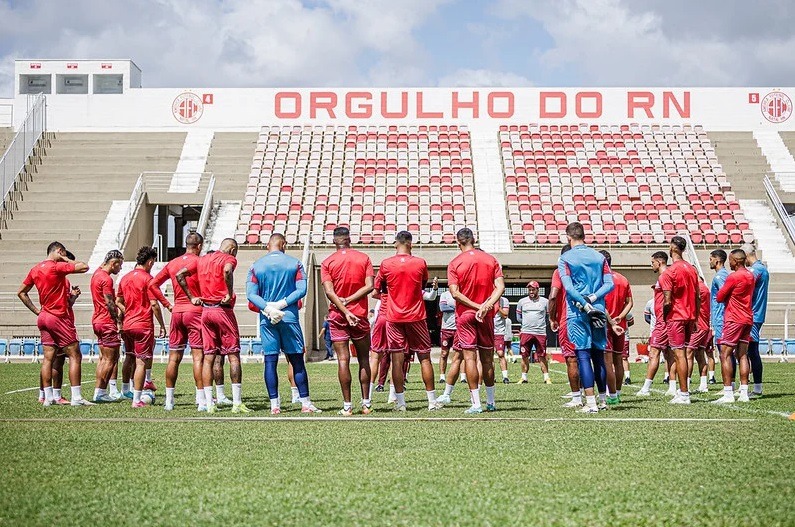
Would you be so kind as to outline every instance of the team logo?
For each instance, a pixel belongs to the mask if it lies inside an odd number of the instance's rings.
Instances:
[[[203,113],[203,104],[202,100],[198,95],[189,92],[185,92],[176,97],[172,105],[172,112],[176,120],[183,124],[192,124],[199,120]]]
[[[785,93],[776,91],[770,93],[763,98],[760,105],[762,113],[767,120],[773,123],[781,123],[787,120],[791,115],[793,110],[792,101]]]

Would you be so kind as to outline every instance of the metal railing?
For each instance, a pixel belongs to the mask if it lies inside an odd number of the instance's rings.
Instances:
[[[701,280],[705,280],[705,276],[704,274],[694,246],[690,237],[688,233],[682,231],[679,235],[685,239],[687,246],[686,250],[688,258],[693,265],[696,269]]]
[[[795,228],[780,198],[768,176],[766,174],[763,181],[767,195],[787,233],[789,239],[792,244],[795,244]]]
[[[132,222],[140,206],[140,204],[145,194],[144,186],[143,175],[139,175],[130,197],[129,201],[117,233],[115,239],[117,247],[122,247],[132,224]]]
[[[4,212],[8,196],[18,177],[24,168],[37,143],[46,129],[46,100],[43,94],[38,94],[32,101],[28,113],[5,152],[0,160],[0,195],[2,199],[0,203],[0,212]]]
[[[210,216],[214,203],[213,195],[215,182],[215,178],[212,174],[208,184],[202,209],[197,225],[197,232],[203,236],[205,236],[205,232],[208,224]]]

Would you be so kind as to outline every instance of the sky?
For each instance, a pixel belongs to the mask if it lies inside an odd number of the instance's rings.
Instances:
[[[13,95],[13,60],[18,58],[103,59],[133,59],[143,72],[143,87],[204,87],[489,86],[793,86],[795,66],[790,54],[795,47],[795,3],[790,0],[213,0],[0,0],[0,98]]]

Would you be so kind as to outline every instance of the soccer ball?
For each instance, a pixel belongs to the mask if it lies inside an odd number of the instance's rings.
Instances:
[[[142,392],[141,399],[142,402],[147,405],[153,405],[155,402],[155,393],[150,390],[146,390]]]

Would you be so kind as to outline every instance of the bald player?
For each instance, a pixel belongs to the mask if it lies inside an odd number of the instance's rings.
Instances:
[[[482,380],[486,388],[487,400],[486,411],[496,411],[494,368],[493,360],[494,350],[494,308],[498,303],[504,292],[505,288],[501,266],[494,257],[475,247],[475,236],[470,228],[462,228],[455,235],[460,254],[453,259],[448,266],[448,287],[456,302],[456,335],[454,345],[463,355],[467,380],[471,395],[472,406],[464,412],[470,414],[482,413],[479,389],[478,357],[482,365]]]
[[[332,232],[336,251],[321,263],[321,280],[326,296],[330,302],[329,313],[329,321],[332,344],[338,360],[338,376],[343,396],[343,407],[339,414],[343,416],[353,416],[351,396],[350,350],[348,342],[352,342],[357,352],[357,359],[359,367],[359,379],[362,397],[362,414],[369,414],[372,410],[370,389],[371,367],[369,362],[370,344],[370,325],[367,317],[368,307],[368,295],[374,288],[374,274],[371,260],[365,253],[351,249],[350,230],[346,227],[338,227]]]
[[[184,268],[177,272],[177,280],[184,294],[194,305],[203,307],[201,316],[202,332],[202,347],[204,355],[202,373],[202,381],[208,413],[213,413],[217,410],[212,398],[213,367],[215,361],[225,357],[229,360],[233,399],[232,413],[250,413],[251,411],[242,401],[242,370],[240,358],[240,342],[239,329],[234,311],[236,296],[234,292],[234,271],[237,265],[238,244],[234,239],[228,238],[222,241],[219,250],[200,257],[194,271]],[[193,272],[198,276],[200,297],[195,297],[186,280]]]
[[[724,386],[724,396],[712,402],[719,404],[735,403],[732,383],[734,366],[733,354],[739,364],[740,390],[739,402],[749,402],[748,384],[749,378],[749,363],[747,352],[753,325],[753,294],[755,283],[754,275],[746,266],[746,254],[740,249],[734,249],[729,256],[729,263],[732,271],[717,294],[716,300],[725,305],[724,320],[722,335],[719,341],[721,358],[721,367]]]
[[[69,259],[64,245],[56,241],[49,244],[46,259],[32,268],[23,281],[17,295],[29,310],[36,315],[44,355],[42,364],[41,379],[45,395],[44,406],[50,406],[55,402],[52,386],[52,368],[55,357],[60,350],[70,359],[69,372],[72,399],[71,406],[94,405],[82,397],[81,388],[81,373],[82,355],[79,349],[77,334],[73,318],[69,317],[70,287],[66,277],[70,274],[86,273],[89,269],[87,264]],[[34,286],[39,293],[40,307],[35,307],[28,294]]]
[[[169,339],[169,360],[166,370],[166,399],[164,409],[169,411],[174,409],[174,392],[180,364],[183,358],[186,345],[190,345],[198,411],[206,411],[207,405],[202,378],[203,362],[202,321],[202,307],[193,304],[184,292],[177,279],[178,272],[185,270],[186,284],[194,297],[201,297],[197,267],[203,244],[203,237],[196,232],[190,232],[185,239],[187,251],[182,255],[171,260],[150,282],[149,286],[153,293],[170,279],[174,294],[174,303],[170,322]],[[223,401],[218,401],[220,407]]]

